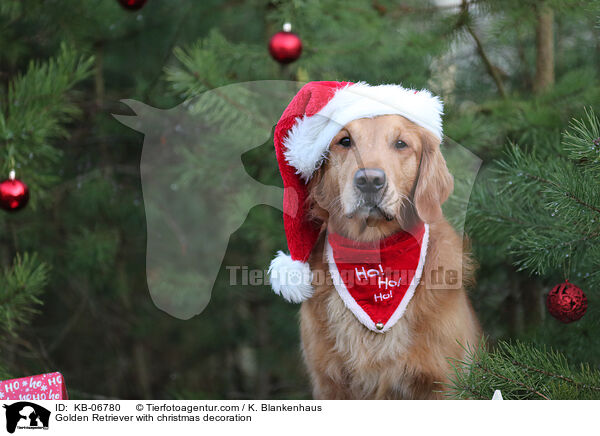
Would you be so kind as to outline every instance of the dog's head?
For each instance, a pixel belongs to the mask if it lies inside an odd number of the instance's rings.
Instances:
[[[334,231],[356,240],[375,240],[393,233],[401,229],[408,229],[419,219],[430,224],[442,218],[441,206],[453,189],[453,181],[440,150],[440,141],[430,132],[399,115],[384,115],[378,117],[357,119],[344,126],[330,143],[328,159],[314,176],[309,185],[310,197],[312,201],[312,213],[317,217],[327,221]]]

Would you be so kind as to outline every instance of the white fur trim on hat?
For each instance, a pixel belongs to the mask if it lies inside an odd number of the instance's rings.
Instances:
[[[327,155],[330,142],[343,126],[356,119],[395,114],[400,115],[430,131],[441,140],[442,136],[442,124],[443,104],[441,100],[426,90],[407,89],[399,85],[384,85],[372,86],[361,82],[339,89],[324,107],[317,113],[310,117],[305,116],[297,118],[295,125],[291,128],[283,141],[286,150],[284,154],[287,161],[305,181],[308,181]]]
[[[314,292],[312,285],[312,274],[308,263],[295,260],[281,251],[279,251],[276,256],[271,262],[268,272],[271,285],[274,292],[290,302],[297,303],[303,302],[312,296]]]

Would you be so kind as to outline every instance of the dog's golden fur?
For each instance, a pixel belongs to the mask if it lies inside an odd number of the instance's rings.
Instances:
[[[452,191],[453,183],[439,148],[439,140],[426,130],[397,114],[356,120],[345,126],[331,142],[328,159],[314,176],[309,185],[311,215],[324,223],[319,240],[311,255],[310,263],[313,273],[330,274],[323,255],[326,230],[357,240],[374,241],[403,229],[409,229],[420,219],[430,224],[428,252],[421,281],[402,318],[386,333],[373,332],[364,327],[346,307],[331,283],[314,282],[315,295],[301,305],[301,332],[303,353],[313,386],[313,396],[317,399],[428,399],[443,398],[444,384],[448,379],[450,368],[447,358],[464,359],[464,347],[477,345],[480,337],[480,328],[465,291],[473,277],[472,263],[462,248],[461,239],[441,214],[441,205]],[[354,173],[361,168],[377,168],[385,170],[387,185],[376,207],[365,206],[352,184]],[[441,271],[455,271],[462,285],[432,290],[429,286],[432,275],[441,267]],[[341,138],[350,138],[350,147],[340,145]],[[394,147],[399,139],[408,146],[402,148]]]

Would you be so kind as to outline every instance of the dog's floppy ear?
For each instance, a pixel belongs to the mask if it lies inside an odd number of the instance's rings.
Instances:
[[[418,178],[414,193],[414,202],[417,213],[419,217],[423,222],[430,223],[434,222],[442,218],[442,213],[441,206],[448,198],[454,187],[453,178],[448,169],[444,158],[440,150],[440,140],[428,132],[423,132],[422,135],[423,146]]]

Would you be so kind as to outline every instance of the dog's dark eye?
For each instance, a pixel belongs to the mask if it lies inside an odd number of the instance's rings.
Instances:
[[[407,147],[408,147],[408,143],[407,145],[404,141],[401,140],[398,140],[395,144],[395,148],[398,149],[403,149]]]
[[[344,137],[337,143],[340,145],[346,148],[349,148],[351,145],[351,141],[349,137]]]

